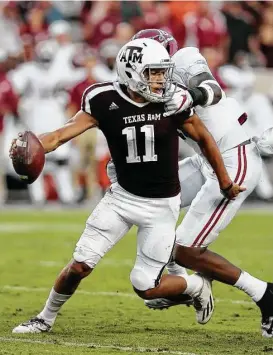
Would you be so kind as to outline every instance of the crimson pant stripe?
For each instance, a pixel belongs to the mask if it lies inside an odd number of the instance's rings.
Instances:
[[[244,164],[244,168],[242,176],[238,184],[241,185],[243,182],[245,178],[247,170],[247,163],[246,150],[246,146],[241,147],[243,148],[243,154]]]
[[[202,239],[198,244],[198,246],[201,246],[204,241],[211,231],[215,226],[221,217],[224,211],[230,202],[230,200],[227,200],[216,218],[213,224],[206,233],[204,237]],[[246,175],[247,167],[246,148],[245,146],[242,147],[243,161],[243,166],[244,166],[242,175],[240,180],[238,184],[241,185]],[[233,181],[237,183],[238,180],[240,175],[239,171],[239,167],[237,173],[235,180]],[[238,160],[239,162],[239,158],[238,156]],[[240,161],[241,163],[241,159],[240,158]],[[240,156],[241,157],[241,153]]]
[[[193,242],[192,246],[196,246],[196,245],[200,246],[205,239],[214,227],[223,213],[230,201],[223,198],[218,205],[212,214],[209,220]],[[234,180],[236,184],[241,174],[242,167],[241,150],[242,146],[238,146],[238,168],[236,176]],[[245,174],[243,174],[243,179],[245,176]],[[244,154],[245,158],[245,162],[246,161],[246,157]],[[244,169],[244,170],[246,174],[246,169]],[[242,147],[245,148],[245,146]]]

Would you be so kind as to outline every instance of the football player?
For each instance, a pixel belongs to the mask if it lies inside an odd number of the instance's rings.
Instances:
[[[204,154],[213,167],[219,181],[219,185],[227,198],[233,199],[244,189],[230,179],[216,144],[196,114],[190,109],[169,117],[164,117],[165,103],[174,95],[176,88],[172,82],[174,65],[166,49],[159,43],[151,39],[136,39],[123,46],[117,57],[117,68],[119,81],[95,84],[86,89],[82,98],[82,109],[60,129],[38,136],[47,154],[87,130],[97,126],[101,129],[107,140],[112,158],[116,168],[117,182],[113,184],[87,220],[86,227],[76,246],[72,261],[62,270],[51,291],[44,308],[35,318],[14,328],[13,333],[37,333],[50,330],[62,305],[72,296],[82,279],[90,274],[99,261],[135,224],[138,228],[137,239],[137,255],[135,264],[130,275],[131,282],[138,295],[144,299],[173,296],[179,295],[185,292],[195,298],[196,313],[199,323],[206,323],[213,313],[213,304],[210,281],[196,274],[189,276],[186,280],[181,276],[166,275],[162,276],[162,272],[172,253],[175,237],[175,226],[180,212],[180,185],[178,175],[178,140],[177,129],[182,130],[196,141]],[[12,159],[17,140],[13,140],[10,153]]]
[[[208,246],[216,239],[221,231],[230,223],[242,204],[258,183],[261,171],[261,159],[255,143],[251,141],[242,127],[247,117],[235,99],[227,98],[212,75],[204,58],[197,48],[190,47],[177,50],[176,40],[166,32],[159,30],[143,30],[136,34],[134,38],[152,38],[162,44],[171,54],[176,67],[174,77],[177,82],[187,87],[188,91],[186,97],[184,91],[175,94],[166,105],[171,114],[180,112],[184,109],[195,106],[196,111],[214,138],[222,155],[226,168],[230,175],[239,185],[243,184],[247,189],[234,200],[225,199],[219,189],[213,170],[196,145],[183,132],[179,133],[195,150],[197,154],[179,162],[179,177],[181,189],[181,207],[191,206],[176,231],[176,249],[174,255],[175,260],[182,260],[184,266],[242,290],[252,298],[260,308],[262,315],[262,335],[266,337],[273,337],[273,284],[261,281],[235,266],[220,256],[208,250]],[[145,302],[148,307],[156,309],[161,309],[186,302],[184,295],[180,300],[166,299],[149,300]],[[168,266],[169,273],[173,275],[182,275],[187,278],[186,269],[172,262]],[[110,163],[109,172],[111,179],[115,179],[114,174],[114,168]],[[260,146],[266,139],[270,142],[264,134],[260,139]]]
[[[39,42],[35,48],[35,61],[24,63],[12,72],[11,79],[18,93],[22,96],[21,103],[22,117],[24,122],[29,129],[37,134],[47,131],[54,130],[66,122],[65,106],[67,93],[60,77],[56,75],[56,71],[52,69],[52,64],[54,60],[57,47],[56,43],[50,40]],[[46,165],[44,171],[34,183],[28,186],[32,202],[38,205],[43,205],[46,201],[46,195],[44,179],[44,174],[49,171],[54,178],[59,196],[62,202],[68,204],[73,204],[75,200],[75,194],[72,182],[72,178],[71,169],[69,165],[71,146],[67,145],[47,156]]]

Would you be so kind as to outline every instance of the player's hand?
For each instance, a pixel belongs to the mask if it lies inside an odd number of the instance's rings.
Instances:
[[[9,156],[12,160],[14,158],[16,147],[17,149],[17,141],[20,140],[18,141],[22,140],[23,135],[20,131],[20,133],[18,133],[18,138],[12,140],[11,145],[9,151]]]
[[[225,198],[232,200],[236,198],[240,193],[246,190],[246,188],[235,183],[232,183],[231,185],[224,189],[221,189],[221,192]]]
[[[173,95],[172,99],[165,104],[165,113],[162,115],[165,117],[177,114],[188,109],[192,106],[193,100],[190,94],[187,90],[180,89]]]

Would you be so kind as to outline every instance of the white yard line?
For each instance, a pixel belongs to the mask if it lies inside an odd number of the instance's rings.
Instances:
[[[120,346],[110,345],[105,345],[93,343],[82,343],[72,342],[58,341],[58,343],[49,341],[41,340],[24,339],[20,338],[10,337],[0,337],[0,342],[9,342],[14,343],[12,342],[25,343],[33,344],[50,345],[68,347],[85,348],[106,349],[119,350],[124,352],[137,353],[143,353],[147,352],[150,353],[165,354],[182,355],[199,355],[195,353],[184,352],[169,350],[164,350],[160,348],[131,347]]]
[[[42,222],[41,223],[33,222],[25,222],[27,223],[19,222],[20,223],[12,222],[3,222],[5,223],[0,223],[0,232],[7,233],[27,233],[36,231],[40,231],[44,232],[49,231],[61,231],[82,232],[85,227],[84,223],[81,224],[77,223],[55,223],[51,224]]]
[[[132,298],[136,298],[140,299],[135,294],[131,293],[116,292],[96,291],[93,292],[91,291],[77,290],[76,293],[79,294],[93,296],[112,296],[121,297]],[[6,285],[1,288],[3,291],[8,290],[6,291],[10,291],[35,292],[48,292],[51,290],[48,288],[37,288],[33,287],[15,286]]]
[[[106,258],[108,259],[102,259],[99,264],[101,268],[102,266],[105,267],[109,266],[114,267],[120,267],[129,266],[133,267],[135,261],[132,259],[122,259],[120,260],[112,259]],[[64,265],[64,263],[57,261],[46,260],[42,260],[38,262],[38,265],[44,267],[48,268],[55,267],[63,267]],[[35,263],[32,263],[30,264],[37,265],[36,261]]]
[[[1,214],[20,213],[26,213],[24,214],[34,213],[36,214],[45,213],[49,214],[53,212],[56,213],[60,212],[62,214],[67,213],[75,213],[79,214],[83,213],[90,214],[94,208],[90,203],[85,204],[85,203],[80,204],[75,207],[68,207],[58,203],[51,203],[47,205],[43,208],[39,209],[38,210],[36,206],[29,203],[22,203],[20,204],[16,203],[14,204],[0,205],[0,210]],[[244,203],[240,210],[240,212],[247,214],[260,213],[262,212],[266,214],[273,214],[273,205],[266,203],[256,201],[252,202],[248,202]]]
[[[117,292],[101,291],[89,291],[80,290],[76,291],[76,293],[84,295],[95,296],[108,296],[113,297],[111,296],[119,297],[139,299],[140,298],[136,295],[132,293]],[[5,285],[0,288],[0,291],[12,291],[33,292],[48,292],[49,294],[50,289],[48,288],[39,288],[31,287],[17,286]],[[215,301],[218,302],[224,303],[224,302],[233,304],[250,305],[254,305],[253,301],[237,300],[236,300],[216,298]]]

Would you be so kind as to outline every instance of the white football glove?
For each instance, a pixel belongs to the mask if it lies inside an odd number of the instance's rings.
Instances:
[[[192,97],[188,91],[183,89],[179,89],[173,96],[171,100],[165,103],[165,110],[166,112],[162,115],[165,117],[177,114],[187,110],[188,109],[192,106],[193,101]]]

